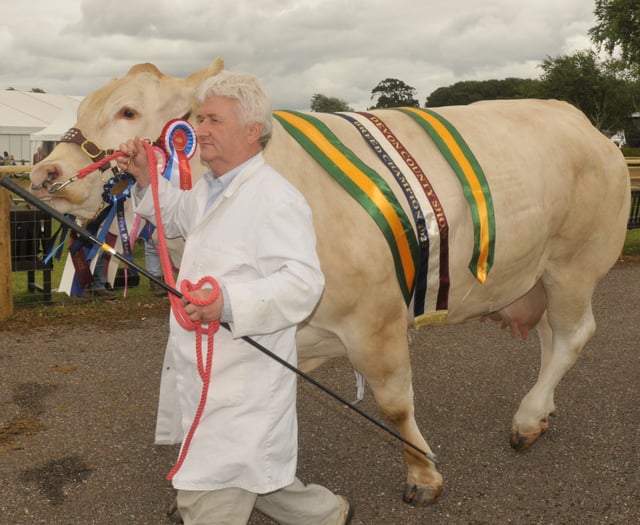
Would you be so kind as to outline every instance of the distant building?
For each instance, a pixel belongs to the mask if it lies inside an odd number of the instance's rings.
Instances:
[[[2,90],[0,96],[0,152],[7,151],[13,156],[17,164],[31,164],[35,152],[38,145],[45,145],[45,153],[53,145],[52,134],[45,135],[40,139],[32,136],[57,122],[60,128],[67,126],[61,131],[60,136],[76,122],[75,115],[78,106],[83,97],[19,91],[15,90]]]

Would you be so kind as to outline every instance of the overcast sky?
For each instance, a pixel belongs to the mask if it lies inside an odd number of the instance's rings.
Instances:
[[[308,109],[313,93],[340,98],[359,111],[371,106],[371,91],[383,78],[398,78],[416,89],[421,106],[432,91],[462,80],[483,80],[508,77],[539,78],[543,59],[591,47],[587,31],[595,24],[593,0],[161,0],[15,0],[3,3],[0,31],[0,89],[12,88],[28,91],[34,88],[63,95],[85,95],[115,77],[123,77],[132,65],[142,62],[152,62],[169,75],[182,77],[209,64],[217,55],[225,59],[226,69],[252,73],[260,77],[272,97],[274,108]]]

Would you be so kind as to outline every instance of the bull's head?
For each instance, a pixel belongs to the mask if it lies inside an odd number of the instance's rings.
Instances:
[[[169,120],[182,117],[190,111],[194,92],[201,82],[222,70],[224,65],[222,59],[216,59],[207,67],[183,79],[174,78],[163,74],[152,64],[140,64],[132,67],[125,76],[114,80],[85,97],[78,108],[76,128],[92,145],[88,148],[73,142],[62,142],[41,162],[34,167],[31,173],[32,192],[37,196],[50,202],[52,206],[64,213],[71,213],[79,218],[91,219],[102,206],[102,188],[112,174],[102,175],[98,169],[84,178],[65,184],[81,170],[94,162],[86,149],[116,150],[121,143],[135,136],[154,140],[159,136],[164,126]]]

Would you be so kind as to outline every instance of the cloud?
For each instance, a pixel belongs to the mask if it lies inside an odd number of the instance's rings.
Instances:
[[[215,0],[152,0],[57,0],[22,0],[4,6],[4,18],[13,22],[0,30],[0,44],[6,55],[0,77],[0,86],[29,90],[36,86],[48,92],[75,95],[86,94],[116,76],[122,76],[136,63],[153,62],[166,74],[182,77],[206,65],[217,56],[223,57],[229,69],[254,73],[262,79],[273,98],[275,107],[306,109],[314,93],[341,98],[357,109],[365,109],[370,103],[371,90],[384,78],[397,78],[416,88],[421,102],[434,90],[460,80],[540,76],[538,66],[545,58],[589,47],[588,30],[594,24],[593,7],[583,0],[398,0],[394,3],[380,0]]]

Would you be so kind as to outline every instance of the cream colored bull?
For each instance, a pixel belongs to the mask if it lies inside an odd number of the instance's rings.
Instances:
[[[483,284],[468,269],[474,242],[470,209],[450,168],[428,137],[406,114],[391,110],[373,112],[391,128],[424,169],[445,210],[449,228],[449,271],[448,324],[486,317],[502,320],[517,335],[536,327],[541,345],[541,365],[538,380],[522,401],[512,421],[511,444],[518,450],[529,448],[548,427],[549,416],[555,413],[554,390],[596,329],[591,306],[594,287],[616,261],[624,241],[629,202],[629,177],[624,159],[614,144],[590,125],[585,116],[570,105],[556,101],[524,100],[483,102],[467,106],[438,108],[439,112],[455,126],[475,154],[488,180],[495,210],[495,261]],[[352,364],[366,379],[382,412],[404,438],[426,451],[430,451],[415,422],[407,332],[415,320],[402,295],[387,241],[366,211],[316,163],[276,121],[273,138],[265,153],[269,162],[304,193],[313,210],[320,257],[326,280],[326,290],[316,311],[299,329],[300,366],[309,371],[331,357],[346,354]],[[207,76],[216,74],[224,65],[216,60],[212,65],[184,79],[169,78],[149,64],[134,66],[124,78],[116,79],[86,97],[78,109],[78,128],[101,148],[114,148],[133,135],[155,139],[166,121],[188,114],[193,90]],[[102,179],[97,172],[51,195],[43,189],[33,191],[62,211],[91,218],[101,205]],[[403,449],[409,472],[403,499],[417,507],[434,502],[442,490],[442,477],[433,464],[410,448]],[[91,162],[78,145],[62,143],[30,174],[34,189],[64,181]],[[335,134],[366,163],[383,172],[378,160],[349,122],[333,115],[313,114],[331,126]]]

